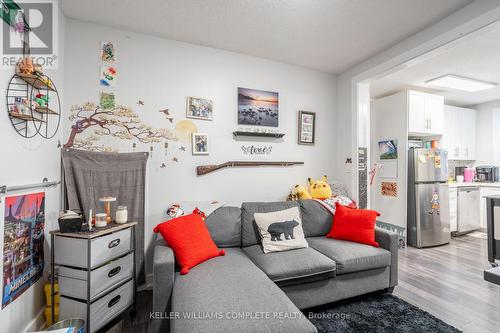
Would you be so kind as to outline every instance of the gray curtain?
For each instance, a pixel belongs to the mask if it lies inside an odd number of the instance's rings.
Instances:
[[[136,254],[137,281],[139,286],[145,282],[144,261],[144,237],[145,203],[145,181],[148,153],[109,153],[91,152],[73,149],[63,149],[62,155],[64,175],[66,202],[66,209],[79,210],[88,218],[89,210],[92,209],[94,213],[99,212],[104,212],[103,205],[99,200],[100,197],[111,196],[118,199],[112,205],[112,217],[117,205],[127,206],[128,212],[128,220],[137,222],[135,244]]]

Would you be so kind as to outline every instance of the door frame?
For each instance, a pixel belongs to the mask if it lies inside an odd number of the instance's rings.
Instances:
[[[395,56],[384,62],[353,76],[350,82],[351,90],[351,111],[353,116],[351,120],[352,134],[352,142],[351,153],[354,170],[351,177],[352,196],[355,201],[360,202],[360,183],[358,169],[358,149],[364,143],[363,138],[368,138],[367,151],[368,157],[366,161],[370,161],[370,102],[370,83],[378,79],[427,60],[445,52],[456,45],[478,37],[496,27],[500,24],[500,6],[486,13],[467,22],[413,47]],[[369,185],[370,176],[367,172],[367,208],[370,208],[370,201],[371,189]],[[368,172],[372,165],[367,165]],[[404,41],[394,47],[400,46]],[[435,26],[428,28],[432,30]]]

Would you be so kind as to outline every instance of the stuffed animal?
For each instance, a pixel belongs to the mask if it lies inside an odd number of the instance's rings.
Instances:
[[[331,198],[332,196],[332,191],[327,181],[327,176],[325,175],[319,180],[314,180],[310,178],[308,179],[309,183],[310,186],[309,191],[310,194],[313,199],[324,199]]]
[[[20,74],[29,75],[33,75],[34,71],[34,67],[32,59],[28,57],[24,58],[18,63],[18,71]]]
[[[44,75],[43,74],[43,69],[41,65],[37,64],[33,64],[33,74],[40,76]]]
[[[15,104],[11,106],[10,111],[10,112],[14,114],[25,115],[31,115],[31,111],[30,106],[27,99],[22,97],[15,97]]]
[[[43,75],[38,75],[38,79],[49,88],[52,89],[53,89],[53,84],[51,80],[47,77]]]
[[[182,209],[179,204],[172,204],[166,211],[164,215],[166,215],[171,218],[176,218],[181,216],[184,215],[184,211]]]
[[[39,93],[39,94],[36,95],[35,101],[38,105],[40,107],[47,107],[47,105],[49,101],[49,97],[47,95]]]
[[[290,201],[294,201],[299,200],[299,199],[298,195],[294,194],[293,191],[294,190],[292,190],[287,197],[287,199],[285,200]]]
[[[301,185],[295,185],[292,191],[292,194],[294,194],[300,199],[312,199],[312,198],[305,186]]]

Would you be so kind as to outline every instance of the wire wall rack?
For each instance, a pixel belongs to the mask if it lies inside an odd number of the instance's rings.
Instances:
[[[61,120],[61,109],[60,98],[56,87],[52,80],[46,75],[15,73],[10,80],[7,90],[6,101],[7,113],[13,127],[19,135],[25,138],[32,138],[38,135],[46,139],[50,139],[55,136],[59,128]]]

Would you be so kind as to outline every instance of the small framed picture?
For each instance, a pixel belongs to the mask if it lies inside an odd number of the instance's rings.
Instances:
[[[202,98],[196,97],[188,97],[187,102],[187,110],[186,117],[191,118],[205,120],[213,120],[213,101],[209,99]]]
[[[116,45],[114,42],[108,41],[101,41],[101,61],[103,62],[110,63],[114,63],[116,60]]]
[[[306,111],[299,111],[298,124],[298,144],[309,145],[313,145],[315,142],[315,113]]]
[[[208,155],[209,151],[208,134],[204,133],[193,133],[192,136],[192,154],[195,155]]]

